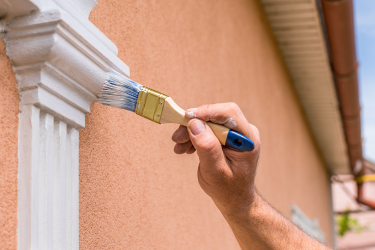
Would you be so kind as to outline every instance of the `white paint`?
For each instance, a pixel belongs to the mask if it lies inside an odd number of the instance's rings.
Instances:
[[[0,0],[0,14],[6,14],[5,39],[7,46],[7,52],[17,77],[20,93],[19,138],[18,209],[18,249],[79,249],[79,130],[85,126],[85,115],[90,112],[90,104],[96,100],[106,77],[106,73],[110,68],[129,77],[129,68],[117,56],[117,47],[88,20],[89,13],[96,4],[96,0]]]
[[[72,222],[79,222],[79,133],[77,129],[71,128],[69,132],[71,146],[70,150],[71,156],[72,178]],[[71,234],[72,232],[72,249],[79,249],[79,223],[72,223]]]
[[[53,116],[42,111],[34,105],[30,104],[21,106],[19,134],[28,138],[27,140],[20,138],[20,142],[24,143],[19,149],[20,164],[19,169],[19,208],[26,207],[30,208],[26,210],[18,209],[19,220],[18,231],[18,243],[19,249],[78,249],[78,197],[79,193],[78,186],[78,130],[70,127],[64,122],[56,120]],[[25,191],[25,184],[28,184]],[[31,122],[32,126],[28,126]],[[25,192],[27,190],[32,193]]]
[[[188,109],[187,112],[187,117],[191,119],[198,117],[197,116],[194,112],[198,109],[196,108],[190,108],[192,109]]]
[[[193,113],[195,112],[190,111],[188,112],[187,113],[188,118],[192,118],[190,119],[195,118],[198,117]]]
[[[237,123],[235,122],[233,118],[229,118],[225,121],[224,125],[229,128],[232,129],[233,129],[237,127]]]
[[[23,237],[18,237],[18,249],[37,249],[38,241],[39,214],[34,211],[38,211],[38,202],[34,202],[38,196],[39,168],[39,138],[39,119],[40,109],[32,105],[21,105],[20,108],[19,122],[18,153],[19,160],[18,177],[18,208],[27,208],[25,209],[18,209],[18,220],[17,235]],[[34,216],[30,216],[32,212]]]
[[[53,227],[53,220],[54,216],[53,203],[53,197],[54,187],[53,183],[54,179],[53,176],[54,170],[54,157],[55,159],[54,150],[54,117],[46,112],[44,119],[44,129],[45,129],[44,133],[45,139],[42,141],[45,141],[45,150],[41,150],[40,153],[45,152],[44,158],[45,162],[44,171],[41,173],[45,179],[41,182],[40,191],[44,194],[40,197],[42,200],[42,204],[46,204],[45,211],[41,210],[43,214],[45,221],[44,220],[45,226],[46,234],[41,233],[45,239],[47,247],[46,249],[53,249],[53,234],[54,236]],[[43,249],[45,247],[40,247]]]

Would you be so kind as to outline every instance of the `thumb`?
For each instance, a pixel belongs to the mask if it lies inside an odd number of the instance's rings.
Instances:
[[[212,171],[221,169],[226,166],[225,162],[225,158],[223,153],[221,144],[214,134],[211,129],[206,122],[198,119],[191,119],[187,125],[190,139],[198,154],[200,162],[200,166],[204,172],[208,171],[212,173]],[[217,172],[222,174],[222,171]]]

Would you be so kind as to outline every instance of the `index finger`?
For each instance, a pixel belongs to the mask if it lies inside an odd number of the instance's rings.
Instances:
[[[201,119],[205,121],[209,121],[217,124],[221,124],[242,134],[250,138],[253,137],[254,133],[252,130],[250,125],[240,109],[237,104],[233,103],[221,103],[217,104],[203,105],[197,108],[185,110],[185,115],[189,118],[197,118]]]

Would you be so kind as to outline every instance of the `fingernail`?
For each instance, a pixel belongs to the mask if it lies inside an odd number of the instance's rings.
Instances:
[[[191,118],[196,118],[196,114],[193,112],[195,112],[197,108],[190,108],[192,109],[187,109],[187,114],[188,118],[193,119]]]
[[[198,120],[195,120],[195,121],[191,123],[189,128],[191,132],[194,136],[196,136],[200,134],[205,131],[205,125],[202,121]]]

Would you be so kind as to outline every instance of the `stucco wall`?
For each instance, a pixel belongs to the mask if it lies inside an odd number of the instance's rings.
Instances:
[[[313,141],[280,56],[259,3],[254,0],[193,0],[189,1],[171,0],[109,0],[98,2],[89,19],[119,47],[119,57],[130,66],[133,79],[145,85],[170,95],[182,108],[191,108],[202,104],[233,101],[241,107],[248,120],[261,130],[262,150],[256,185],[263,196],[288,218],[291,204],[295,203],[310,217],[318,218],[330,243],[331,238],[328,176]],[[199,187],[196,176],[198,160],[196,155],[174,155],[171,135],[178,125],[158,125],[127,111],[93,104],[92,111],[86,118],[87,125],[80,133],[80,248],[88,249],[239,249],[237,244],[228,226],[211,201]]]
[[[17,238],[16,234],[17,224],[17,178],[18,160],[17,158],[18,132],[19,97],[16,79],[9,60],[6,54],[6,48],[4,40],[0,36],[0,250],[11,249],[17,249]]]

